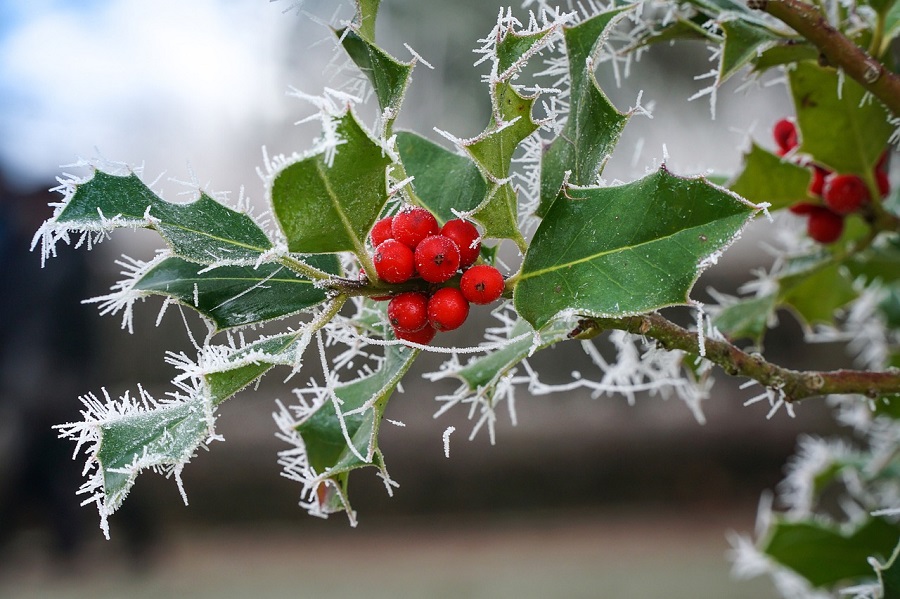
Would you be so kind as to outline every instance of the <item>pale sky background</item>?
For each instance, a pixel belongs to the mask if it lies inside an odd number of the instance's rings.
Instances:
[[[201,184],[209,182],[212,189],[237,191],[242,184],[252,199],[261,200],[262,186],[256,174],[264,144],[271,154],[306,150],[317,130],[314,124],[298,130],[292,123],[312,113],[312,108],[285,94],[290,85],[314,95],[333,83],[324,73],[332,52],[325,27],[289,9],[293,0],[103,0],[0,0],[0,163],[8,179],[29,185],[51,186],[62,165],[98,154],[112,160],[145,165],[148,180],[165,171],[166,176],[187,180],[191,167]],[[710,82],[692,78],[712,68],[702,47],[690,50],[696,63],[682,72],[672,72],[684,63],[667,48],[658,49],[659,60],[644,59],[618,90],[609,82],[604,87],[620,109],[628,109],[643,88],[643,104],[654,106],[654,119],[634,118],[607,170],[611,177],[633,178],[661,161],[665,143],[671,168],[685,174],[708,168],[727,173],[739,166],[742,131],[753,129],[757,138],[770,145],[770,124],[790,111],[784,86],[767,87],[748,97],[734,97],[728,89],[721,91],[717,121],[710,121],[706,98],[688,103],[686,99]],[[485,67],[467,68],[479,57],[470,51],[492,26],[499,4],[488,2],[437,3],[384,0],[379,25],[379,41],[402,60],[410,58],[401,45],[405,40],[438,69],[418,68],[399,123],[434,137],[434,125],[463,137],[477,134],[487,115],[487,93],[477,85]],[[303,8],[329,21],[337,7],[343,19],[352,16],[351,1],[308,0]],[[611,79],[600,67],[600,81]]]

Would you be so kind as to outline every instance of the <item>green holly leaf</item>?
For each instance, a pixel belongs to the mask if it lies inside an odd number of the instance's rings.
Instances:
[[[839,173],[851,173],[868,178],[881,155],[893,130],[893,126],[888,121],[889,115],[881,104],[873,99],[862,102],[866,90],[847,76],[840,81],[834,69],[823,68],[812,62],[800,62],[788,74],[800,132],[800,143],[799,150],[812,156],[815,161]]]
[[[571,312],[591,316],[614,317],[641,313],[687,302],[689,293],[700,272],[733,241],[758,208],[736,196],[703,180],[677,177],[662,169],[644,178],[622,186],[602,188],[569,188],[553,205],[538,228],[524,261],[514,293],[515,306],[520,315],[539,330],[561,313]]]
[[[375,44],[375,25],[379,1],[357,2],[356,26],[335,30],[335,34],[346,52],[357,66],[370,81],[375,92],[388,132],[399,112],[405,93],[410,81],[414,64],[399,61]]]
[[[889,599],[900,597],[900,542],[899,542],[888,560],[875,566],[877,576],[882,585],[883,597]]]
[[[433,213],[441,224],[456,217],[451,210],[454,209],[462,212],[474,210],[485,198],[488,187],[476,164],[469,158],[450,151],[414,132],[397,132],[397,148],[407,174],[414,177],[413,186],[417,195],[428,209]]]
[[[853,288],[852,282],[845,268],[838,264],[829,262],[822,265],[817,265],[806,271],[801,271],[782,277],[779,281],[778,301],[798,315],[805,326],[810,327],[816,324],[833,324],[836,311],[856,298],[858,294]]]
[[[713,323],[717,329],[733,340],[745,338],[749,338],[758,348],[761,344],[770,318],[776,306],[776,299],[774,294],[764,296],[745,299],[724,308],[713,318]]]
[[[673,42],[682,40],[709,41],[721,43],[722,39],[714,33],[709,28],[704,26],[708,19],[702,18],[687,19],[680,17],[657,31],[651,32],[641,38],[637,44],[627,49],[632,50],[652,44],[666,42]]]
[[[120,506],[141,471],[153,467],[174,467],[186,463],[211,433],[211,418],[207,409],[207,401],[202,397],[136,413],[126,417],[112,419],[99,425],[100,443],[95,457],[103,477],[103,491],[107,508],[112,512]]]
[[[841,582],[861,580],[872,576],[872,569],[868,562],[869,556],[883,560],[891,555],[900,537],[900,527],[881,518],[870,518],[853,531],[848,533],[834,526],[815,520],[791,522],[781,519],[774,522],[761,550],[772,559],[803,576],[815,587],[827,587]]]
[[[314,155],[288,165],[275,175],[271,190],[271,201],[275,216],[285,234],[289,251],[309,254],[351,251],[360,256],[366,256],[365,238],[387,201],[386,170],[391,162],[386,152],[366,133],[349,109],[337,122],[337,134],[342,141],[335,149],[333,162],[329,163],[325,154]]]
[[[593,60],[609,26],[625,9],[619,8],[602,13],[575,26],[563,28],[570,73],[570,112],[563,132],[549,146],[542,158],[540,203],[536,215],[543,218],[557,197],[564,181],[565,175],[569,171],[569,183],[576,185],[595,185],[606,161],[611,154],[629,117],[616,109],[597,84],[593,70]]]
[[[156,264],[133,284],[133,291],[168,296],[181,304],[194,309],[212,321],[217,331],[280,318],[301,312],[326,300],[326,291],[308,279],[279,264],[265,263],[256,266],[220,266],[212,269],[177,257],[168,257]],[[340,271],[337,259],[334,255],[310,257],[307,262],[315,268],[336,274]]]
[[[741,19],[735,19],[722,22],[719,25],[724,33],[725,39],[720,62],[718,79],[717,83],[721,84],[758,56],[763,49],[779,39],[769,28],[755,25]]]
[[[750,201],[757,203],[768,202],[772,211],[787,207],[797,202],[810,200],[808,190],[812,175],[811,169],[785,161],[754,143],[749,153],[744,156],[744,169],[730,186],[732,190]]]
[[[333,499],[343,504],[343,508],[350,513],[350,506],[346,498],[346,476],[351,470],[371,466],[384,470],[383,456],[378,444],[378,432],[388,400],[403,376],[417,356],[420,351],[399,345],[386,347],[385,360],[380,370],[371,375],[337,386],[333,391],[339,402],[327,400],[293,428],[305,448],[309,465],[317,475],[323,475],[339,481],[344,493]]]
[[[77,185],[73,194],[55,216],[44,226],[45,236],[48,229],[58,235],[62,231],[105,231],[125,227],[142,227],[157,230],[174,254],[186,260],[207,265],[215,262],[236,263],[254,263],[260,254],[272,248],[272,244],[263,230],[246,214],[232,210],[202,193],[196,201],[184,204],[170,203],[160,198],[134,174],[119,176],[96,171],[91,179]]]
[[[771,68],[803,61],[816,60],[819,55],[818,49],[811,44],[791,39],[790,43],[785,43],[774,45],[763,50],[757,57],[752,59],[753,70],[757,72],[762,72]]]
[[[882,242],[852,256],[845,264],[853,277],[864,277],[868,285],[878,280],[883,284],[892,284],[900,280],[900,238],[890,239],[881,238]]]

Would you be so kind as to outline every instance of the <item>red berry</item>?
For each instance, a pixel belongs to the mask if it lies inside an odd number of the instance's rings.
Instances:
[[[482,305],[491,303],[500,297],[504,288],[504,280],[502,275],[494,266],[484,265],[476,265],[465,271],[462,276],[460,283],[460,289],[463,295],[469,302]]]
[[[479,238],[480,236],[478,230],[470,222],[460,219],[453,219],[448,221],[441,229],[440,234],[449,238],[456,243],[460,254],[460,262],[462,267],[468,266],[474,263],[479,256],[481,244]]]
[[[417,206],[399,213],[393,217],[392,228],[393,238],[403,243],[412,249],[416,248],[419,243],[428,236],[437,234],[439,230],[437,219],[427,210]]]
[[[785,118],[776,122],[773,128],[773,136],[780,150],[779,154],[782,155],[797,146],[798,140],[797,132],[795,124],[790,120]]]
[[[415,271],[414,255],[411,249],[395,239],[388,239],[377,246],[373,259],[377,274],[383,280],[389,283],[401,283],[410,279]]]
[[[427,306],[428,302],[427,296],[423,293],[410,291],[402,293],[392,298],[387,307],[388,318],[395,331],[408,332],[414,332],[420,330],[428,324]]]
[[[413,332],[406,332],[395,330],[395,336],[399,339],[423,345],[426,345],[430,343],[434,337],[437,331],[429,325],[417,331]]]
[[[834,212],[838,214],[849,214],[860,208],[869,198],[869,193],[866,185],[858,176],[847,174],[833,174],[826,178],[823,196],[825,204]]]
[[[875,176],[876,182],[878,187],[880,196],[885,197],[889,194],[890,190],[890,183],[888,174],[886,172],[879,170],[875,170]]]
[[[809,237],[822,244],[828,244],[837,240],[843,231],[844,223],[843,216],[830,211],[826,208],[816,207],[817,208],[809,213],[809,219],[807,225],[807,233]]]
[[[470,305],[459,289],[452,287],[444,287],[435,292],[428,301],[428,319],[434,329],[441,331],[447,331],[455,329],[462,325],[468,315]]]
[[[433,283],[442,283],[451,278],[458,271],[460,264],[460,255],[457,245],[450,239],[442,235],[433,235],[421,241],[415,250],[415,266],[420,276],[426,281]]]
[[[393,217],[388,216],[376,222],[371,230],[370,237],[373,247],[378,247],[382,242],[392,238],[392,225]]]
[[[817,204],[806,202],[799,202],[789,207],[790,212],[794,214],[801,215],[807,215],[816,210],[822,208]]]
[[[808,190],[809,194],[813,196],[821,196],[823,192],[826,177],[832,172],[818,165],[813,165],[813,175]]]

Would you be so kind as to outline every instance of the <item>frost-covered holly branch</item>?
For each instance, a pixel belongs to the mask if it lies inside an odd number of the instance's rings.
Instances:
[[[480,133],[467,139],[439,130],[452,149],[394,125],[420,54],[403,61],[389,55],[374,40],[378,1],[358,1],[356,17],[328,32],[373,93],[354,78],[345,89],[328,89],[321,96],[293,93],[314,105],[323,132],[310,151],[266,158],[261,174],[271,215],[259,217],[221,195],[200,189],[192,203],[168,202],[143,181],[139,169],[84,161],[89,173],[61,178],[62,200],[34,239],[46,260],[61,242],[92,246],[119,228],[148,228],[157,231],[167,246],[150,260],[122,260],[125,278],[108,295],[95,299],[103,313],[121,313],[129,331],[135,302],[157,294],[170,304],[198,312],[210,328],[193,355],[169,354],[165,360],[179,370],[167,399],[157,400],[144,390],[118,398],[84,396],[84,421],[58,427],[87,454],[87,481],[79,492],[99,508],[103,530],[143,469],[180,477],[194,453],[216,439],[215,416],[221,404],[278,366],[308,378],[292,405],[277,403],[277,435],[290,446],[278,454],[285,476],[300,483],[300,504],[315,516],[344,511],[355,524],[348,487],[351,471],[374,467],[390,494],[397,483],[389,476],[378,440],[383,422],[385,407],[422,351],[444,354],[445,363],[426,378],[457,380],[455,391],[437,397],[436,416],[459,406],[494,440],[498,409],[505,407],[514,423],[516,389],[539,395],[583,389],[595,395],[675,394],[703,423],[702,402],[711,395],[711,364],[760,383],[774,413],[791,402],[814,395],[855,393],[841,405],[867,410],[853,421],[875,451],[840,468],[855,474],[853,523],[899,534],[900,493],[877,477],[890,477],[900,434],[895,394],[900,393],[900,373],[888,368],[898,360],[898,193],[891,190],[887,146],[896,124],[864,88],[815,61],[818,51],[740,4],[700,1],[601,5],[590,0],[567,12],[541,5],[520,22],[511,9],[501,9],[494,27],[478,43],[492,116]],[[753,73],[782,68],[797,114],[776,130],[776,153],[754,144],[740,173],[728,182],[675,174],[663,163],[634,181],[608,183],[602,173],[631,116],[648,114],[639,101],[625,113],[616,108],[597,83],[596,68],[607,63],[618,77],[651,44],[686,37],[704,40],[714,48],[714,83],[697,95],[715,99],[717,87],[748,65]],[[762,213],[796,229],[798,215],[808,219],[806,234],[789,231],[790,245],[770,273],[744,286],[745,297],[716,296],[719,305],[701,306],[689,297],[696,282]],[[796,372],[742,350],[730,340],[748,338],[758,347],[780,308],[790,308],[817,335],[846,340],[866,360],[867,371]],[[577,336],[591,367],[563,383],[545,383],[529,358]],[[466,346],[443,346],[437,332],[462,327],[471,305],[490,305],[495,322]],[[897,543],[872,543],[866,538],[853,546],[856,568],[844,579],[861,580],[874,573],[865,558],[887,556]],[[669,322],[658,311],[688,304],[699,313],[695,332]],[[791,564],[777,545],[777,528],[758,545],[769,559]],[[377,102],[377,118],[369,127],[355,108],[369,95]],[[596,344],[606,329],[616,358],[605,358]],[[526,84],[526,63],[541,60],[544,68]],[[272,321],[290,322],[289,328],[270,335],[262,327]],[[881,33],[887,43],[900,29],[896,26]],[[500,245],[506,240],[519,251],[510,256]],[[813,533],[823,524],[807,511]],[[450,428],[443,435],[448,455]]]

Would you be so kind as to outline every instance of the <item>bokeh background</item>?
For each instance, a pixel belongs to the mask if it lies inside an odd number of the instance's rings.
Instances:
[[[262,149],[273,155],[305,150],[317,132],[315,124],[294,125],[314,109],[285,93],[292,87],[314,95],[343,81],[325,23],[353,16],[350,2],[307,1],[301,15],[288,0],[154,0],[0,0],[0,405],[0,597],[248,597],[388,596],[453,597],[773,597],[766,580],[734,581],[729,577],[728,534],[752,532],[758,497],[776,484],[798,435],[834,432],[826,408],[814,399],[791,419],[782,412],[767,421],[768,405],[741,406],[753,393],[720,378],[706,407],[708,423],[701,427],[682,403],[640,397],[633,408],[619,397],[591,399],[584,392],[518,400],[518,427],[501,418],[494,447],[483,433],[467,441],[472,424],[461,411],[433,420],[435,394],[450,390],[420,379],[439,362],[428,358],[408,376],[386,415],[407,425],[383,428],[382,444],[392,476],[401,485],[392,499],[372,472],[354,474],[352,489],[361,524],[352,530],[340,514],[322,522],[296,506],[298,489],[280,475],[274,454],[285,446],[274,435],[274,399],[292,399],[277,372],[221,407],[218,430],[227,439],[196,458],[183,474],[191,506],[183,507],[174,482],[151,473],[142,475],[123,509],[112,517],[112,541],[103,541],[93,507],[78,508],[81,461],[71,462],[72,443],[57,439],[51,425],[78,419],[78,395],[105,387],[114,395],[141,383],[158,397],[166,392],[171,372],[163,362],[165,350],[191,350],[176,309],[155,326],[159,299],[138,307],[133,336],[80,300],[105,293],[119,274],[114,261],[120,254],[149,259],[158,241],[146,232],[121,232],[89,253],[65,248],[41,270],[39,255],[28,251],[32,234],[49,212],[55,177],[80,157],[98,157],[141,166],[170,200],[201,185],[244,193],[263,206]],[[791,111],[785,86],[772,76],[738,92],[734,83],[720,89],[715,121],[707,99],[687,100],[710,82],[694,78],[714,68],[704,46],[687,44],[653,48],[618,87],[608,64],[597,70],[600,82],[620,110],[633,106],[640,91],[654,118],[634,117],[604,176],[632,180],[664,159],[676,173],[734,173],[749,134],[771,148],[770,125]],[[383,0],[377,33],[383,46],[404,60],[406,42],[436,68],[418,67],[398,125],[438,138],[434,126],[464,138],[478,133],[488,119],[489,103],[472,50],[493,25],[500,5],[492,1]],[[703,301],[707,285],[732,293],[754,267],[766,266],[772,225],[761,221],[700,281],[695,295]],[[787,366],[828,368],[848,363],[839,347],[802,347],[800,326],[783,313],[781,328],[768,338],[767,353]],[[536,360],[548,378],[565,378],[578,364],[580,349],[564,347]],[[455,425],[449,460],[444,457],[442,432]]]

